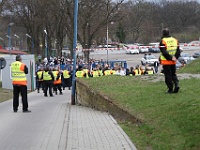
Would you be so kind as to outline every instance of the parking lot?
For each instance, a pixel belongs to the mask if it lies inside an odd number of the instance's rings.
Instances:
[[[141,65],[141,60],[144,56],[144,54],[127,54],[126,55],[125,50],[112,50],[114,51],[108,50],[108,60],[126,60],[127,62],[127,63],[129,69],[132,65],[134,67],[138,65]],[[90,58],[107,60],[107,50],[98,50],[100,51],[95,51],[90,53]],[[195,48],[195,49],[190,48],[189,50],[189,48],[185,50],[184,49],[182,53],[190,53],[188,54],[192,55],[196,52],[200,52],[200,46],[199,49]],[[157,56],[155,57],[159,58],[160,54],[161,53],[152,53],[152,55]]]

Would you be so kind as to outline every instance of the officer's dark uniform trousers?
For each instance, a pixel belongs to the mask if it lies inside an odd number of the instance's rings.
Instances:
[[[19,103],[19,95],[21,91],[22,102],[23,108],[22,106],[23,110],[27,110],[28,109],[27,94],[27,86],[19,85],[21,86],[15,85],[13,85],[13,109],[16,110],[18,109]]]
[[[176,88],[178,85],[178,83],[179,81],[175,72],[176,72],[176,65],[163,65],[163,69],[165,77],[165,82],[169,90],[173,90],[173,81],[175,85]]]

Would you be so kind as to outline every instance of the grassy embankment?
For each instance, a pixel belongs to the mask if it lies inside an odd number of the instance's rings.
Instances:
[[[200,93],[199,91],[200,79],[193,78],[180,80],[180,92],[176,94],[165,94],[166,88],[166,84],[162,81],[152,82],[152,80],[157,77],[153,75],[147,80],[142,79],[140,76],[129,77],[115,76],[108,76],[104,77],[87,79],[83,79],[88,85],[93,87],[95,91],[96,89],[115,100],[115,103],[130,111],[133,115],[143,120],[143,124],[140,125],[132,124],[128,122],[119,122],[120,125],[129,136],[138,149],[139,150],[186,150],[195,150],[200,149],[200,104],[199,97]],[[180,73],[200,73],[200,61],[196,60],[187,66],[179,70]]]
[[[2,86],[2,82],[0,82],[0,102],[6,101],[7,100],[12,99],[13,92],[11,91],[13,90],[3,89]]]

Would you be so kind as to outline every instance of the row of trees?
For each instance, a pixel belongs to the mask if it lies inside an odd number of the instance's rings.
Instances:
[[[137,42],[146,43],[159,41],[161,34],[162,27],[169,27],[173,35],[175,35],[182,42],[186,42],[197,39],[199,38],[200,22],[200,5],[198,2],[186,0],[174,1],[163,0],[157,1],[133,0],[88,0],[79,0],[78,21],[78,41],[82,46],[84,48],[89,48],[93,45],[106,44],[106,33],[109,28],[109,38],[116,42],[131,43]],[[15,23],[12,27],[12,32],[22,36],[26,34],[30,35],[34,42],[34,52],[44,54],[45,44],[45,34],[44,30],[46,30],[48,39],[48,51],[55,47],[58,51],[59,55],[63,47],[66,43],[66,36],[67,38],[67,43],[72,51],[73,35],[73,16],[74,0],[2,0],[0,3],[1,18],[0,36],[6,36],[8,25],[11,22]],[[29,49],[31,49],[31,40],[26,38],[26,39],[29,44]],[[89,57],[89,51],[84,54]]]

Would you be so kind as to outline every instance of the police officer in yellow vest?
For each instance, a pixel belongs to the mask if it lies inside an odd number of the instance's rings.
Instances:
[[[16,112],[18,111],[19,101],[19,95],[21,92],[22,102],[22,108],[23,112],[30,112],[32,111],[28,110],[27,90],[27,83],[26,74],[28,74],[28,70],[27,66],[23,63],[22,64],[22,59],[20,55],[17,55],[16,57],[16,61],[11,64],[12,81],[13,87],[13,108],[14,112]]]
[[[44,91],[43,82],[42,75],[43,71],[43,68],[39,68],[36,74],[37,86],[38,93],[40,92],[40,88],[41,86],[44,93]]]
[[[62,74],[63,86],[63,90],[65,90],[65,86],[66,88],[67,86],[70,91],[72,85],[71,80],[71,72],[66,69],[65,69]]]
[[[77,71],[76,72],[75,76],[78,78],[86,77],[86,75],[85,70],[84,72],[82,66],[79,66]]]
[[[47,91],[49,90],[49,94],[52,98],[53,97],[52,88],[53,86],[54,76],[52,72],[48,66],[46,68],[45,66],[44,72],[43,70],[42,76],[44,88],[44,95],[45,97],[49,96],[47,95]]]
[[[161,53],[160,58],[160,64],[164,65],[163,66],[163,70],[165,77],[165,82],[168,88],[168,90],[166,93],[172,94],[170,93],[176,93],[179,91],[179,87],[178,83],[179,81],[176,74],[176,62],[180,55],[180,52],[178,40],[171,36],[170,36],[168,27],[167,29],[166,27],[164,30],[163,28],[163,36],[160,43],[160,49]]]
[[[56,95],[57,95],[57,89],[60,93],[58,94],[62,95],[63,94],[62,91],[61,87],[62,81],[61,79],[62,73],[58,68],[56,68],[53,70],[54,80],[53,85],[53,89]]]

